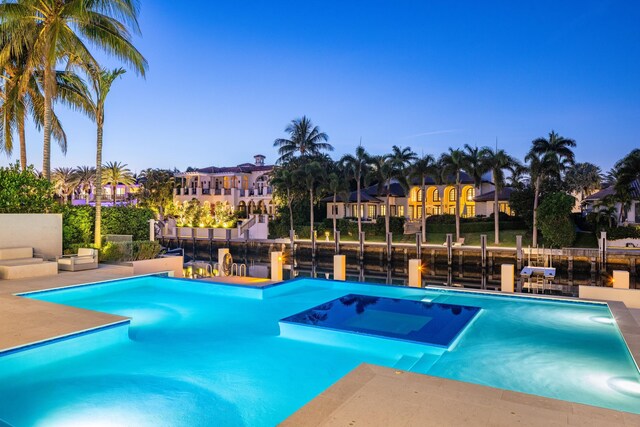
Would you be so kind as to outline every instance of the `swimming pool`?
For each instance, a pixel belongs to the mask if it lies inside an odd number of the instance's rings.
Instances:
[[[78,425],[275,425],[363,362],[636,413],[640,413],[640,374],[606,305],[436,289],[422,289],[304,279],[262,289],[156,277],[144,277],[28,295],[33,298],[131,317],[131,321],[75,338],[0,356],[0,419],[14,426],[33,425],[71,426]],[[375,310],[387,310],[378,298],[444,305],[454,314],[454,307],[477,307],[477,313],[443,346],[420,345],[397,334],[421,330],[435,317],[426,309],[426,318],[399,317],[402,327],[391,328]],[[337,331],[331,328],[299,325],[292,329],[283,328],[284,320],[348,295],[364,296],[363,318],[343,318],[352,331]],[[364,333],[356,328],[372,327],[395,336],[378,336],[376,331]]]

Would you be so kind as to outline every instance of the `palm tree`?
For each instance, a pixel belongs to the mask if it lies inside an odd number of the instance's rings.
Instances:
[[[404,171],[399,165],[399,163],[393,155],[382,155],[380,156],[374,156],[371,160],[370,181],[378,183],[378,193],[384,192],[385,198],[385,237],[390,233],[390,200],[391,194],[390,187],[393,179],[403,180],[404,176]]]
[[[25,126],[26,116],[30,113],[38,131],[42,128],[44,117],[44,99],[38,82],[39,78],[37,73],[27,74],[23,64],[20,58],[14,58],[4,64],[3,69],[0,73],[0,78],[5,82],[4,89],[0,94],[1,103],[0,108],[0,130],[0,142],[7,154],[11,154],[13,147],[13,133],[17,132],[19,141],[20,153],[20,163],[23,170],[27,168],[27,160]],[[63,153],[66,153],[67,145],[66,135],[56,114],[52,113],[52,136],[58,143]],[[73,108],[77,108],[72,99],[67,98],[68,86],[62,82],[63,77],[73,73],[60,71],[55,74],[59,87],[57,98]]]
[[[502,149],[493,149],[486,147],[482,149],[482,154],[484,164],[488,167],[492,174],[492,178],[494,185],[494,242],[497,246],[499,243],[499,194],[505,185],[505,170],[512,170],[517,167],[518,161],[509,155]]]
[[[292,205],[293,205],[295,192],[293,191],[296,186],[296,174],[287,168],[280,167],[275,170],[273,177],[271,179],[271,183],[277,193],[286,200],[289,212],[290,230],[294,230],[294,221]]]
[[[456,193],[455,202],[456,202],[455,209],[456,236],[456,240],[460,241],[460,194],[461,190],[460,179],[461,172],[467,167],[467,157],[462,150],[449,148],[449,151],[441,156],[440,161],[442,164],[447,175],[453,175],[455,178],[455,189]]]
[[[333,196],[333,207],[337,206],[337,198],[339,194],[344,201],[345,208],[346,207],[348,200],[349,189],[347,180],[345,178],[345,173],[341,169],[328,175],[326,185],[328,190]],[[333,226],[333,235],[335,240],[337,228],[337,217],[335,212],[332,212]]]
[[[421,187],[421,225],[422,241],[426,243],[426,182],[427,178],[433,176],[435,172],[436,162],[434,156],[430,155],[425,155],[413,163],[410,173],[411,179],[415,179],[419,180]]]
[[[574,164],[574,155],[572,148],[576,146],[576,141],[563,137],[551,130],[548,138],[541,137],[533,140],[531,149],[525,158],[530,164],[531,175],[535,182],[534,192],[533,227],[532,245],[537,247],[537,210],[539,202],[539,194],[542,181],[548,176],[560,179],[563,171],[569,166]]]
[[[415,152],[412,151],[410,147],[401,148],[393,144],[392,149],[390,156],[399,168],[404,169],[408,168],[411,164],[413,162],[418,158]]]
[[[313,161],[303,165],[298,169],[296,171],[297,178],[302,182],[309,193],[310,203],[310,237],[314,236],[314,207],[315,203],[314,196],[315,191],[322,183],[326,177],[326,172],[319,162]]]
[[[358,228],[358,239],[362,232],[361,213],[361,188],[364,183],[366,183],[368,174],[371,157],[361,144],[357,147],[354,155],[347,154],[340,159],[339,163],[343,168],[348,176],[356,181],[357,220]]]
[[[133,174],[126,166],[128,165],[118,162],[108,162],[101,167],[105,170],[101,180],[103,185],[109,184],[111,189],[113,206],[115,206],[116,202],[116,189],[118,184],[129,185],[135,184],[135,179]],[[102,193],[97,190],[96,193],[96,209],[98,206],[97,195]],[[96,182],[101,182],[97,180],[98,175],[96,172]]]
[[[333,151],[333,146],[325,141],[329,139],[327,134],[323,132],[316,126],[305,115],[301,118],[292,120],[290,124],[285,128],[285,132],[289,134],[289,139],[278,138],[274,142],[274,147],[279,147],[278,153],[280,157],[276,163],[283,163],[292,159],[298,152],[301,156],[314,155],[319,154],[323,151]]]
[[[585,162],[583,163],[575,163],[566,173],[565,180],[570,190],[580,193],[580,202],[591,193],[600,188],[602,177],[601,169],[595,164]]]
[[[479,189],[482,183],[482,175],[489,170],[485,157],[486,153],[485,150],[477,147],[473,147],[466,143],[464,147],[465,161],[466,165],[465,170],[472,178],[474,182],[474,187]]]
[[[57,88],[54,68],[59,61],[75,62],[79,59],[84,63],[97,64],[84,41],[87,41],[132,66],[139,74],[144,75],[147,68],[147,62],[132,44],[130,30],[139,33],[138,18],[138,2],[133,0],[15,0],[0,3],[0,33],[2,37],[0,56],[0,63],[10,50],[21,54],[27,45],[29,49],[25,66],[27,74],[42,68],[42,85],[44,89],[44,113],[43,174],[46,179],[50,179],[50,145],[53,126],[52,107]]]
[[[78,79],[68,79],[69,93],[69,98],[74,99],[74,103],[82,106],[82,110],[92,119],[96,121],[96,157],[95,182],[98,183],[104,182],[102,171],[103,130],[104,126],[106,98],[110,92],[113,82],[126,72],[123,68],[118,68],[111,70],[104,70],[90,63],[83,63],[82,65],[90,79],[91,89]],[[95,189],[95,203],[96,207],[95,220],[95,242],[96,247],[100,247],[101,243],[101,217],[102,185],[96,184]],[[115,192],[113,195],[115,204]]]
[[[95,167],[85,166],[78,166],[74,171],[75,176],[77,181],[77,185],[82,195],[84,195],[86,204],[88,205],[90,200],[90,195],[92,187],[95,185],[96,171]]]
[[[77,179],[73,169],[68,167],[60,167],[54,169],[52,175],[52,179],[56,193],[61,197],[63,203],[67,203],[77,184]]]

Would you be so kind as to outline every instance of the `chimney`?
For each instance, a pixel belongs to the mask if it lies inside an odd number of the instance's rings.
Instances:
[[[265,156],[260,154],[254,156],[256,166],[264,166]]]

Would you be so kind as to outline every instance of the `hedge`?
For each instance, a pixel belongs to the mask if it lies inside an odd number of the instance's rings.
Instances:
[[[144,260],[155,258],[159,253],[161,249],[160,244],[156,241],[148,241],[116,242],[107,242],[100,251],[100,261],[105,262],[122,262]]]
[[[622,226],[605,230],[607,233],[607,240],[615,240],[629,238],[640,238],[640,226],[634,226],[628,225],[630,226]]]
[[[149,226],[148,221],[155,217],[152,209],[129,206],[119,206],[117,207],[102,207],[102,215],[101,230],[103,235],[110,234],[123,234],[132,235],[134,240],[141,241],[149,238]],[[66,249],[77,243],[85,246],[94,241],[95,208],[91,206],[64,206],[63,211],[63,247]]]

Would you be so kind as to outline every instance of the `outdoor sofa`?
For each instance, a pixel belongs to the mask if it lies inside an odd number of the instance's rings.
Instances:
[[[15,279],[37,277],[55,275],[58,273],[58,268],[57,263],[46,261],[41,257],[34,256],[33,248],[29,247],[18,247],[14,248],[0,248],[0,279]]]
[[[77,255],[68,255],[58,258],[58,267],[60,270],[71,271],[78,271],[98,268],[98,252],[96,249],[86,248],[79,248]]]

